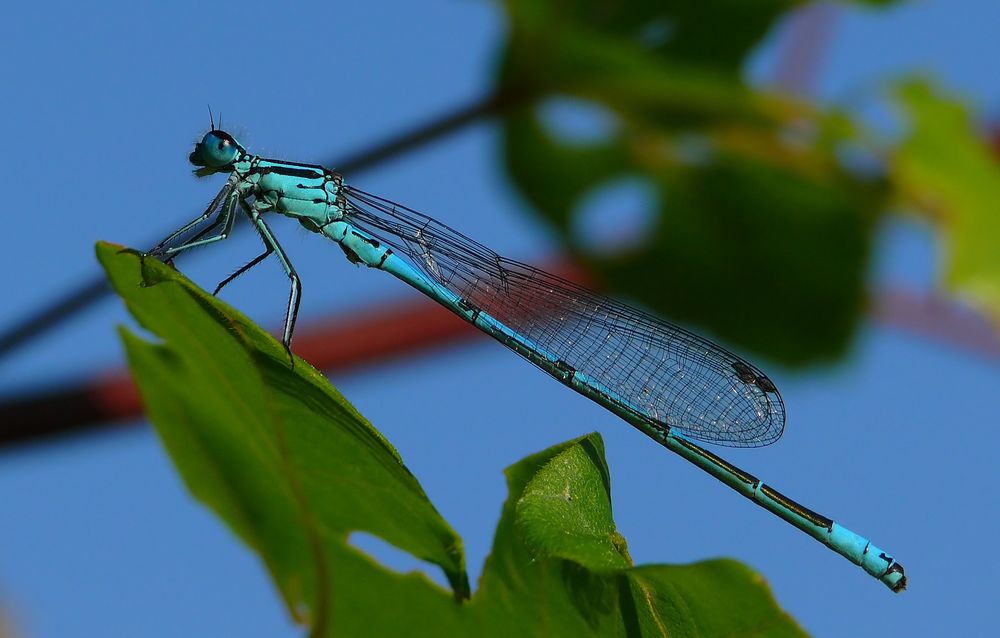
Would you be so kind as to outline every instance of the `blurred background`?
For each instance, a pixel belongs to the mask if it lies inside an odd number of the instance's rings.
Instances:
[[[980,493],[996,482],[997,419],[992,400],[1000,386],[1000,171],[990,144],[1000,105],[1000,79],[993,70],[1000,5],[989,0],[827,3],[769,2],[633,3],[574,2],[530,12],[531,2],[296,3],[280,10],[264,3],[12,4],[0,25],[5,195],[0,376],[0,622],[16,636],[298,635],[256,557],[187,494],[138,407],[123,372],[116,326],[131,323],[120,302],[102,294],[92,244],[101,239],[144,248],[201,211],[223,182],[192,178],[186,155],[208,127],[207,103],[246,147],[260,154],[345,168],[351,183],[427,213],[510,257],[546,266],[570,264],[590,282],[717,339],[762,365],[781,389],[789,413],[785,436],[770,448],[720,453],[795,499],[869,537],[905,564],[911,589],[896,597],[849,563],[659,448],[597,406],[565,390],[495,343],[452,327],[394,279],[352,267],[334,246],[290,223],[273,223],[304,281],[299,354],[332,372],[331,380],[398,449],[439,510],[464,538],[473,582],[481,569],[506,492],[501,469],[531,452],[596,429],[606,438],[617,522],[637,563],[680,563],[727,555],[750,564],[768,580],[780,605],[816,636],[981,635],[993,624],[996,500]],[[226,288],[223,298],[275,330],[282,320],[288,281],[270,262]],[[229,242],[186,255],[178,267],[207,288],[260,251],[256,237],[239,231]],[[402,553],[365,539],[362,547],[400,571],[425,567]]]

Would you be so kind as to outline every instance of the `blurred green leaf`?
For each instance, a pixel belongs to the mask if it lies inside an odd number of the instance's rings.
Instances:
[[[161,341],[153,344],[123,330],[129,360],[150,417],[191,493],[213,509],[266,564],[292,615],[309,626],[314,636],[579,636],[583,635],[762,636],[802,636],[802,630],[776,605],[762,577],[732,560],[712,560],[688,566],[634,566],[611,517],[610,480],[599,435],[589,435],[529,457],[506,470],[509,492],[477,593],[469,598],[461,540],[435,510],[392,446],[315,370],[299,358],[292,368],[282,347],[250,321],[158,261],[102,243],[96,251],[113,284],[139,323]],[[414,555],[441,567],[453,589],[449,593],[419,573],[399,574],[380,565],[347,541],[352,531],[367,531]]]
[[[753,2],[730,0],[696,3],[645,1],[614,3],[580,0],[558,3],[505,0],[511,26],[500,69],[501,85],[528,92],[537,98],[530,108],[511,111],[503,120],[504,163],[517,187],[564,239],[572,252],[608,287],[682,323],[702,325],[728,341],[788,363],[801,364],[837,356],[847,346],[863,310],[865,276],[874,222],[885,206],[886,184],[868,175],[854,172],[840,160],[844,147],[858,139],[848,118],[747,86],[740,76],[748,55],[786,11],[800,3],[789,0]],[[589,249],[578,235],[582,211],[594,195],[628,177],[656,195],[655,212],[639,243],[611,256]],[[553,98],[601,113],[607,122],[592,140],[563,136],[544,115]]]
[[[890,159],[891,174],[903,203],[935,222],[942,236],[943,286],[962,299],[984,310],[1000,329],[1000,163],[961,102],[921,81],[914,80],[900,83],[895,94],[909,122],[909,131]]]

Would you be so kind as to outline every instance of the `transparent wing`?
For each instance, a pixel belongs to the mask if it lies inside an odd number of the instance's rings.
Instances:
[[[507,259],[424,214],[345,185],[343,189],[347,220],[400,253],[431,278],[595,381],[612,390],[651,419],[702,441],[737,447],[752,447],[770,444],[781,436],[785,419],[784,404],[772,381],[752,364],[705,339],[651,315],[530,266]]]

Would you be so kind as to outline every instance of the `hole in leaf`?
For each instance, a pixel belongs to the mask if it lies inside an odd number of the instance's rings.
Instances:
[[[387,568],[402,574],[414,572],[420,572],[434,582],[447,590],[451,590],[451,586],[448,582],[443,572],[438,566],[430,564],[391,544],[379,537],[363,531],[354,531],[349,536],[348,543],[353,547],[373,559],[381,565]]]
[[[557,97],[545,101],[538,108],[537,113],[544,127],[551,136],[559,141],[572,144],[590,144],[605,141],[611,138],[618,130],[618,119],[610,110],[589,101],[563,97]]]
[[[575,243],[593,255],[612,256],[630,252],[644,245],[656,221],[659,201],[657,194],[649,181],[636,177],[628,177],[603,183],[586,195],[576,208],[571,228]]]

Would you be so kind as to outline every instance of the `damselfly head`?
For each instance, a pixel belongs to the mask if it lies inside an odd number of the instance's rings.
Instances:
[[[224,170],[234,162],[244,151],[240,144],[229,134],[220,130],[212,130],[206,134],[200,142],[196,144],[194,151],[189,155],[189,160],[194,166],[205,167],[197,172],[199,175]]]

